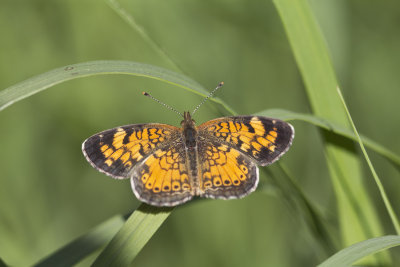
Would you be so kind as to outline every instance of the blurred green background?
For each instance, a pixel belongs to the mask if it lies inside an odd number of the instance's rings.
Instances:
[[[115,214],[127,214],[139,205],[131,190],[129,181],[116,181],[94,170],[86,161],[81,152],[81,142],[94,133],[124,124],[158,122],[178,125],[181,118],[140,94],[144,90],[181,111],[192,110],[201,101],[201,97],[158,81],[130,76],[106,75],[69,81],[13,105],[0,113],[0,257],[12,266],[29,266]],[[310,112],[302,81],[278,15],[271,1],[253,0],[186,1],[185,0],[118,1],[187,75],[211,90],[222,80],[226,85],[216,94],[240,114],[252,114],[266,109],[279,108],[306,113]],[[261,178],[261,189],[244,199],[228,201],[204,200],[181,206],[175,210],[134,261],[141,266],[308,266],[317,264],[327,256],[320,253],[316,242],[299,216],[285,205],[286,196],[279,193],[266,175]],[[128,60],[151,64],[178,71],[133,29],[104,1],[1,0],[0,5],[0,90],[31,77],[61,66],[94,60]],[[400,153],[399,131],[400,67],[400,2],[326,0],[322,1],[312,0],[310,4],[326,39],[340,83],[354,120],[360,132],[395,152]],[[336,225],[334,196],[323,155],[322,143],[315,127],[301,122],[294,122],[296,137],[292,148],[282,160],[306,194],[332,227]],[[396,212],[400,207],[398,172],[384,159],[371,152],[372,159]],[[369,171],[363,165],[365,181],[388,235],[394,232]],[[198,123],[226,114],[217,110],[212,102],[207,102],[194,117]],[[89,264],[94,255],[81,265]]]

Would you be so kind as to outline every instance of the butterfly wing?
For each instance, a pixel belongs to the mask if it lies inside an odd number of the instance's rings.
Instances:
[[[198,147],[199,164],[200,196],[211,198],[230,199],[243,197],[249,194],[255,190],[258,184],[259,176],[256,164],[236,149],[233,148],[221,143],[209,141],[210,142],[199,142]]]
[[[185,153],[184,143],[180,140],[172,146],[158,149],[137,166],[134,170],[131,180],[132,189],[138,199],[146,203],[156,206],[175,206],[183,203],[189,200],[193,197],[192,183],[193,183],[189,177]]]
[[[181,136],[179,128],[164,124],[136,124],[123,126],[101,132],[90,137],[82,143],[82,149],[86,158],[93,167],[110,176],[117,179],[130,178],[132,174],[133,169],[137,163],[143,160],[155,151],[161,147],[167,146],[172,142]]]
[[[199,165],[200,195],[205,197],[226,199],[233,198],[239,198],[247,195],[255,190],[258,184],[259,178],[258,168],[255,163],[264,166],[273,163],[288,150],[292,142],[294,135],[294,128],[289,124],[280,120],[263,117],[247,116],[238,116],[236,117],[228,117],[212,120],[198,126],[198,147]]]
[[[276,119],[258,116],[235,116],[216,119],[201,124],[198,128],[199,140],[213,140],[219,143],[224,144],[239,151],[253,160],[259,165],[263,166],[271,164],[277,160],[288,150],[292,143],[294,136],[294,129],[289,123]]]

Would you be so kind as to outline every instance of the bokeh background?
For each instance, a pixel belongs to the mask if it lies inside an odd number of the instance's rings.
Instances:
[[[129,181],[116,181],[94,170],[86,161],[81,152],[81,142],[94,133],[121,125],[134,123],[159,122],[178,125],[181,118],[140,94],[144,90],[181,111],[192,110],[203,98],[179,88],[150,79],[118,75],[104,75],[66,82],[15,104],[0,113],[0,256],[5,262],[14,266],[29,266],[115,214],[128,214],[140,204],[132,194]],[[158,1],[119,1],[152,39],[156,41],[185,74],[211,90],[222,80],[226,85],[216,94],[240,114],[251,114],[274,107],[306,113],[310,110],[303,84],[278,14],[271,1],[253,0],[186,1],[182,0]],[[228,201],[199,201],[177,208],[136,258],[135,264],[142,266],[313,266],[326,257],[318,253],[317,245],[299,216],[285,206],[285,195],[279,194],[266,174],[261,179],[262,188],[244,199]],[[166,58],[156,51],[104,1],[1,0],[0,5],[0,90],[31,77],[61,66],[95,60],[127,60],[151,64],[177,71]],[[387,2],[364,0],[312,0],[310,4],[327,42],[340,83],[354,120],[360,132],[395,152],[400,153],[399,133],[400,65],[400,1]],[[335,202],[318,131],[314,126],[294,121],[296,136],[292,149],[282,159],[306,195],[331,224],[335,226]],[[400,208],[398,172],[381,157],[370,153],[396,211]],[[366,183],[387,234],[394,233],[369,171],[363,166]],[[207,102],[194,117],[199,123],[226,114],[217,110],[212,102]],[[80,265],[90,264],[95,254]]]

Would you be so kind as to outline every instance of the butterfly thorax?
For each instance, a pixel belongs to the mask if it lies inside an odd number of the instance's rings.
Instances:
[[[195,122],[191,117],[190,112],[184,112],[184,119],[181,123],[183,130],[183,135],[185,144],[186,156],[186,161],[188,164],[188,168],[190,173],[191,179],[191,186],[193,195],[200,195],[199,188],[198,167],[198,162],[197,139],[197,132]]]
[[[188,112],[184,112],[184,119],[181,123],[181,124],[183,128],[183,132],[185,143],[186,149],[191,150],[192,150],[196,149],[197,143],[196,145],[196,140],[197,132],[195,127],[195,122],[191,117],[190,113]]]

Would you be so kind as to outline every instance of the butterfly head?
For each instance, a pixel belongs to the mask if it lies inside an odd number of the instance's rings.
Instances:
[[[192,119],[190,113],[191,112],[185,111],[184,114],[184,120],[181,121],[181,126],[185,128],[194,128],[195,126],[195,120]]]

